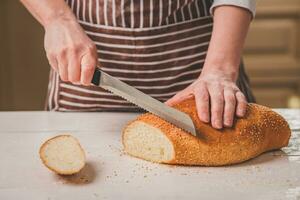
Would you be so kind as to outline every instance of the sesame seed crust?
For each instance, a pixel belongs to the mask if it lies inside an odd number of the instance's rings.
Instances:
[[[289,126],[284,118],[269,108],[256,104],[248,103],[246,114],[244,118],[236,119],[232,128],[224,128],[220,130],[216,130],[209,125],[200,121],[197,114],[194,98],[190,98],[174,106],[175,108],[188,114],[192,119],[199,133],[200,137],[196,137],[169,123],[155,115],[148,113],[140,115],[137,119],[129,123],[125,128],[123,132],[123,141],[124,139],[125,129],[131,124],[140,121],[144,122],[161,130],[162,134],[165,134],[172,143],[175,151],[174,159],[162,162],[169,164],[190,165],[219,166],[239,163],[248,160],[268,151],[281,148],[287,146],[291,133]],[[126,145],[124,147],[126,152]]]

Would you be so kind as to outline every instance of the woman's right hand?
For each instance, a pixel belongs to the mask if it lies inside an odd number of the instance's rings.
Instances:
[[[97,64],[97,52],[95,44],[91,40],[86,34],[74,18],[67,18],[63,17],[55,19],[48,23],[44,26],[45,30],[45,35],[44,44],[48,60],[52,68],[57,72],[58,72],[62,80],[72,82],[73,84],[77,84],[90,85],[94,70]]]

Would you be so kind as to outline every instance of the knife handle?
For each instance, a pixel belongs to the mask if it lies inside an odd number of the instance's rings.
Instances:
[[[91,83],[93,83],[95,85],[99,86],[101,74],[101,72],[97,67],[94,72],[93,77]]]

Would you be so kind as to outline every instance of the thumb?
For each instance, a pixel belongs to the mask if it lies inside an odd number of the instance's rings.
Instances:
[[[192,92],[191,94],[190,90],[185,90],[187,89],[183,90],[179,92],[175,95],[166,101],[165,104],[169,105],[167,106],[172,106],[191,97],[192,96]]]

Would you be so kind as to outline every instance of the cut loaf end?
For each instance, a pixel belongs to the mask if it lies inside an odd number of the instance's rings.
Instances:
[[[136,157],[137,157],[154,162],[167,162],[173,159],[174,155],[174,149],[172,143],[166,135],[161,132],[161,130],[149,124],[142,121],[135,121],[128,126],[124,131],[123,139],[123,143],[125,147],[126,152]]]
[[[70,135],[59,135],[48,140],[41,146],[39,151],[40,157],[46,167],[58,174],[65,175],[69,175],[77,173],[85,166],[85,154],[78,140],[74,137]]]
[[[283,117],[266,107],[255,104],[248,104],[246,116],[237,120],[232,128],[225,128],[221,130],[217,130],[199,120],[194,99],[193,98],[184,101],[174,106],[175,108],[184,112],[190,115],[197,129],[200,134],[200,138],[195,137],[190,134],[152,114],[148,113],[142,115],[125,127],[123,131],[123,144],[125,152],[135,157],[141,158],[150,161],[159,163],[187,165],[220,166],[243,162],[259,155],[264,152],[287,146],[291,133],[288,124]]]

